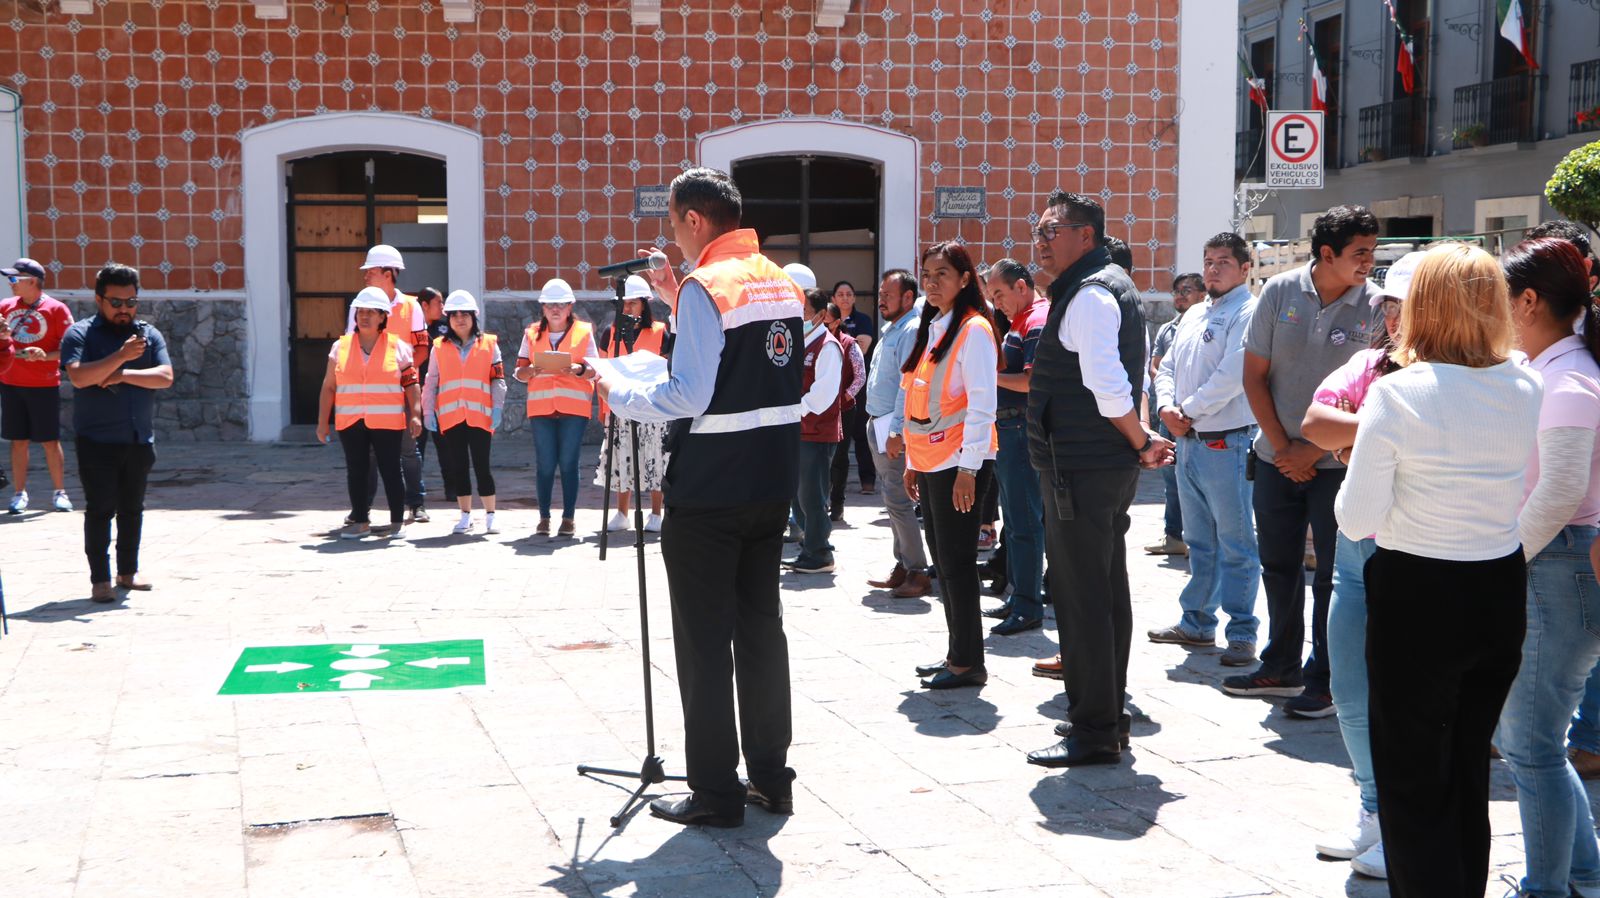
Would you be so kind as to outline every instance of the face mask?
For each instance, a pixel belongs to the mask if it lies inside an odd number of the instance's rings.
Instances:
[[[816,327],[816,322],[809,320],[805,320],[803,323],[803,335],[808,336],[813,332]]]

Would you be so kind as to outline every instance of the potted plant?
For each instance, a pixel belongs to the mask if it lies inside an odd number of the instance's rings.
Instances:
[[[1578,131],[1588,131],[1600,129],[1600,104],[1592,108],[1581,110],[1575,114],[1575,121]]]
[[[1380,146],[1365,146],[1361,152],[1361,156],[1364,161],[1371,162],[1383,162],[1387,157],[1385,149]]]
[[[1475,147],[1487,146],[1488,138],[1486,126],[1480,122],[1474,122],[1455,129],[1452,136],[1454,144],[1458,147],[1469,144]]]

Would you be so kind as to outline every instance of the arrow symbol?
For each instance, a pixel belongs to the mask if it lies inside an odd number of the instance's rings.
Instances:
[[[264,664],[248,665],[244,671],[248,673],[262,673],[266,672],[279,673],[291,672],[310,668],[312,665],[286,661],[282,661],[272,664]]]
[[[340,684],[340,689],[368,689],[372,682],[383,679],[382,677],[364,672],[354,671],[331,679]]]
[[[372,657],[381,654],[387,653],[388,650],[383,649],[376,645],[352,645],[351,649],[340,652],[348,656],[363,658]]]
[[[444,665],[467,665],[471,663],[471,657],[454,657],[442,658],[434,657],[426,659],[406,662],[407,665],[431,669],[435,669]]]

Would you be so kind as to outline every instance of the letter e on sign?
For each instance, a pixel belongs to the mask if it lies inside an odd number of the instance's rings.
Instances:
[[[1276,111],[1269,113],[1266,172],[1266,187],[1286,189],[1320,189],[1323,185],[1323,113],[1319,111]]]

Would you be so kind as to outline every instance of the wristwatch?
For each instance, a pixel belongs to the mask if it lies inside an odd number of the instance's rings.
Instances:
[[[1142,455],[1152,447],[1153,443],[1153,438],[1147,434],[1147,438],[1144,444],[1136,450],[1136,454]]]
[[[978,474],[978,469],[961,466],[958,466],[958,472],[972,476],[975,478]]]

